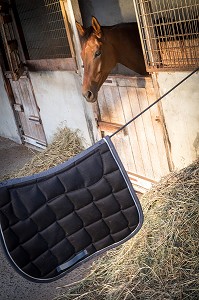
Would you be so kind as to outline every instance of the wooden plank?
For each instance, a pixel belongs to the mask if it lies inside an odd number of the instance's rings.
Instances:
[[[124,124],[125,121],[124,116],[122,112],[122,108],[121,101],[118,89],[117,87],[108,86],[104,86],[103,88],[107,104],[110,117],[110,122],[115,123]]]
[[[123,150],[122,150],[124,154],[126,162],[126,169],[131,170],[135,170],[135,163],[133,154],[129,138],[129,135],[127,135],[123,137]]]
[[[107,105],[108,113],[109,111],[110,122],[115,123],[119,123],[119,120],[118,120],[116,111],[114,105],[115,107],[115,104],[112,93],[111,88],[110,86],[103,86],[103,90]]]
[[[112,86],[105,85],[103,88],[104,102],[106,103],[105,108],[107,110],[106,115],[110,116],[110,121],[108,122],[104,121],[104,117],[105,116],[101,115],[101,120],[103,121],[98,122],[100,126],[102,131],[106,134],[110,134],[110,132],[112,133],[122,126],[124,124],[125,120],[124,116],[123,109],[118,88],[119,87],[110,85]],[[132,166],[132,153],[129,142],[129,139],[127,135],[127,131],[125,128],[124,130],[117,134],[117,136],[113,138],[114,143],[117,150],[124,163],[124,165],[129,167],[130,169],[130,163]],[[99,105],[101,108],[100,110],[102,111],[102,102],[101,104],[99,100]],[[114,122],[114,120],[116,121],[118,122]]]
[[[123,126],[123,124],[112,123],[110,122],[98,121],[97,123],[101,131],[108,131],[112,133],[119,129],[119,128]],[[123,133],[124,131],[126,132],[124,127]]]
[[[127,171],[128,175],[138,179],[142,179],[142,180],[150,183],[151,184],[156,184],[159,182],[155,180],[154,180],[138,174],[134,173],[130,171]]]
[[[156,139],[155,136],[154,129],[151,117],[151,113],[148,109],[142,116],[146,138],[147,143],[150,157],[151,165],[153,172],[154,176],[152,177],[156,179],[156,180],[160,180],[161,176],[161,169],[160,165],[159,156]],[[138,96],[141,110],[142,111],[149,106],[146,89],[139,88],[138,92]],[[162,152],[161,155],[163,155]]]
[[[20,114],[20,117],[22,121],[23,119],[22,123],[24,134],[30,137],[34,138],[34,135],[31,123],[28,118],[32,114],[34,114],[35,113],[31,111],[29,105],[29,97],[27,88],[25,80],[25,78],[18,80],[18,92],[20,96],[24,108],[24,112]]]
[[[124,115],[123,106],[122,102],[125,100],[121,98],[118,87],[114,87],[110,86],[112,87],[106,87],[106,94],[107,102],[109,105],[109,111],[111,119],[111,121],[113,124],[115,119],[116,123],[123,124],[126,122],[125,116]],[[129,132],[127,128],[120,133],[116,135],[119,137],[116,137],[116,144],[117,142],[116,148],[122,158],[124,164],[126,168],[131,169],[131,168],[135,168],[133,156],[131,146],[129,140],[129,136],[125,133]]]
[[[99,107],[101,118],[101,120],[108,122],[110,122],[111,118],[110,117],[108,106],[105,96],[104,91],[104,87],[102,86],[103,87],[99,90],[98,95],[98,101]]]
[[[14,81],[10,80],[10,82],[12,89],[15,100],[15,101],[17,104],[21,104],[22,105],[21,97],[20,97],[18,89],[18,83],[19,85],[18,81]]]
[[[145,113],[137,119],[142,119],[142,129],[143,130],[139,129],[140,137],[140,142],[142,149],[142,157],[143,155],[144,164],[146,172],[146,177],[153,178],[155,178],[155,176],[153,168],[153,161],[150,154],[150,147],[152,146],[153,142],[151,144],[150,139],[153,139],[153,135],[148,128],[151,125],[146,122],[150,122],[150,118],[148,116],[149,112],[145,112]],[[148,102],[146,99],[146,93],[145,89],[139,88],[140,89],[136,89],[138,97],[139,109],[141,111],[148,106]],[[136,124],[138,123],[135,120]]]
[[[137,174],[127,171],[127,173],[131,182],[134,187],[135,190],[140,192],[143,193],[147,192],[150,188],[151,189],[154,184],[157,184],[157,181],[152,180],[143,176],[141,176],[138,174]]]
[[[74,48],[75,49],[72,37],[72,33],[70,28],[68,18],[65,7],[64,2],[65,1],[61,0],[59,1],[61,9],[64,22],[67,35],[67,37],[70,48],[71,53],[73,58],[75,58],[75,52]]]
[[[152,168],[151,162],[147,141],[145,130],[145,126],[144,125],[142,116],[137,119],[136,119],[134,123],[135,125],[139,144],[145,172],[143,175],[150,178],[155,178],[152,176],[154,176]],[[131,107],[133,115],[134,116],[135,116],[140,113],[141,109],[140,108],[139,90],[140,89],[136,88],[137,98],[131,99]]]
[[[43,142],[44,144],[45,142],[45,137],[43,129],[43,125],[42,127],[41,122],[39,123],[37,122],[36,124],[32,119],[31,121],[30,116],[34,116],[38,118],[40,121],[40,117],[38,109],[34,95],[32,89],[31,84],[28,78],[24,78],[26,79],[22,79],[21,82],[22,90],[25,92],[24,97],[24,106],[25,106],[27,110],[27,114],[26,115],[29,121],[30,121],[29,124],[31,132],[31,134],[30,136]]]
[[[126,135],[121,131],[118,133],[112,138],[114,142],[116,148],[125,167],[125,169],[131,170],[135,169],[134,160],[132,151],[131,146],[129,140],[129,135],[126,134]]]
[[[134,157],[136,168],[135,174],[136,173],[144,175],[146,174],[144,164],[144,162],[140,145],[140,142],[139,127],[142,131],[142,125],[141,121],[137,121],[138,124],[137,127],[135,121],[128,125],[129,136],[132,150]],[[135,112],[134,107],[133,101],[137,101],[137,93],[136,88],[130,87],[127,88],[127,90],[129,99],[129,103],[128,112],[130,117],[130,114],[132,119],[136,114],[136,110]]]
[[[23,105],[24,106],[24,110],[26,114],[26,115],[29,119],[30,114],[31,115],[39,116],[34,97],[33,98],[32,92],[29,87],[27,81],[29,79],[25,78],[21,80],[19,80],[21,92]]]
[[[123,164],[125,169],[129,169],[130,166],[129,165],[127,157],[129,157],[126,155],[128,155],[126,150],[130,148],[127,146],[123,135],[121,131],[120,133],[119,133],[112,138],[113,143],[116,149]]]
[[[33,72],[40,71],[64,71],[62,70],[71,71],[76,71],[77,69],[76,63],[74,58],[57,58],[55,59],[48,59],[32,60],[28,60],[26,61],[26,65],[28,68],[28,70]]]
[[[162,177],[170,172],[169,167],[166,148],[164,140],[164,133],[163,126],[164,126],[159,107],[158,103],[157,105],[152,106],[150,110],[152,122],[154,130],[155,140],[156,138],[156,144],[158,152],[159,161],[160,165],[160,173]],[[147,96],[149,104],[149,105],[153,103],[156,99],[154,89],[147,89]]]
[[[23,134],[31,135],[30,134],[31,130],[30,130],[27,118],[26,117],[24,110],[23,101],[23,97],[21,92],[20,83],[21,77],[18,81],[14,81],[11,79],[10,78],[10,82],[12,89],[13,93],[16,104],[21,104],[19,105],[23,106],[23,110],[18,112],[18,117],[19,115],[20,122],[22,126],[22,130]]]
[[[140,171],[138,167],[137,169],[137,160],[134,150],[135,152],[135,148],[138,147],[137,141],[136,137],[134,140],[135,142],[133,146],[132,146],[131,142],[130,135],[134,135],[132,136],[135,137],[135,129],[134,124],[131,123],[131,124],[126,127],[126,130],[128,134],[128,148],[129,152],[127,156],[128,162],[128,167],[130,171],[136,172]],[[123,110],[125,121],[125,123],[129,121],[132,117],[130,102],[128,92],[126,87],[119,87],[118,86],[121,99]],[[139,162],[140,160],[140,155],[139,156]],[[140,152],[136,152],[138,153],[140,154]]]

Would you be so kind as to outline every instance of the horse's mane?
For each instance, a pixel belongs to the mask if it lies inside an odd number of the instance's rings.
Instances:
[[[128,27],[133,26],[131,25],[135,23],[136,25],[136,22],[133,22],[129,23],[121,23],[110,26],[101,26],[103,32],[103,29],[109,29],[111,30],[124,27],[128,26],[130,26]],[[87,28],[86,27],[86,31],[84,35],[81,40],[82,40],[83,43],[87,41],[91,35],[93,32],[94,34],[94,30],[92,26],[91,26]]]

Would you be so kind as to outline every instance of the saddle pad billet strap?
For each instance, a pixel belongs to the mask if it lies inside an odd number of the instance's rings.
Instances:
[[[126,241],[136,234],[143,224],[143,216],[140,204],[128,177],[113,145],[108,135],[96,144],[66,162],[44,172],[23,178],[10,180],[0,183],[0,205],[1,239],[8,258],[16,270],[27,279],[37,282],[48,282],[53,281],[63,276],[82,263],[95,256]]]

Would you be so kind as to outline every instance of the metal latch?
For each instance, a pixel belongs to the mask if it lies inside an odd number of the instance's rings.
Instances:
[[[35,116],[31,115],[30,117],[29,115],[29,120],[32,121],[36,122],[41,124],[41,119],[37,116]]]

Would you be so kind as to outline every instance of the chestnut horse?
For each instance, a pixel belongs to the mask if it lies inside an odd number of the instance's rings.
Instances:
[[[97,99],[97,95],[100,88],[114,67],[119,63],[140,74],[145,75],[147,74],[144,61],[141,45],[137,23],[124,23],[111,26],[101,26],[96,18],[92,16],[92,26],[88,28],[84,28],[80,23],[76,22],[76,25],[79,33],[82,50],[81,55],[84,66],[84,76],[83,80],[82,93],[88,102],[95,102]]]

